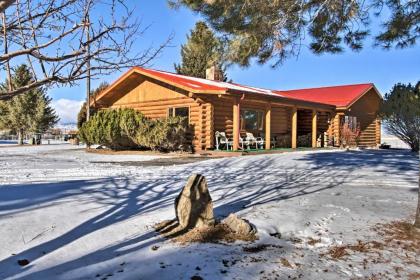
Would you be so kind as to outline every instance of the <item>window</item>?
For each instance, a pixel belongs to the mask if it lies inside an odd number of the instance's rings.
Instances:
[[[241,113],[241,129],[248,131],[254,131],[258,130],[261,131],[265,128],[263,126],[264,124],[263,120],[264,116],[264,115],[263,111],[251,110],[242,110]]]
[[[345,116],[344,119],[344,124],[347,124],[350,129],[353,130],[357,129],[358,127],[357,117],[351,116]]]
[[[177,116],[180,117],[185,117],[188,124],[189,122],[189,107],[172,107],[168,109],[168,116],[173,117]]]

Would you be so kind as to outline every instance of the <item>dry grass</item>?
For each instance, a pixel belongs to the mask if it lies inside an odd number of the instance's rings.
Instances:
[[[312,246],[314,246],[316,244],[321,242],[321,239],[315,239],[311,237],[310,237],[308,242],[307,243]]]
[[[346,249],[346,246],[335,246],[331,248],[327,253],[331,258],[336,259],[340,259],[345,256],[350,254],[348,252]]]
[[[420,279],[420,273],[416,272],[414,273],[412,273],[408,275],[408,280],[416,280]]]
[[[238,240],[245,241],[254,241],[258,239],[255,234],[244,235],[233,232],[229,227],[221,223],[218,223],[213,226],[205,226],[188,230],[182,229],[177,225],[176,221],[165,221],[155,225],[154,227],[161,235],[178,243],[184,244],[197,242],[198,243],[215,243],[226,242],[230,243],[234,242]]]
[[[415,252],[420,254],[420,230],[415,228],[412,224],[406,221],[397,221],[387,224],[380,224],[376,225],[375,230],[384,240],[387,246],[403,248],[405,250]]]
[[[290,263],[286,258],[281,258],[280,261],[282,265],[289,268],[293,268],[293,267]]]
[[[350,244],[339,246],[335,246],[329,249],[327,253],[321,255],[323,256],[327,255],[334,259],[340,259],[350,254],[350,252],[369,253],[381,251],[385,249],[391,251],[398,249],[414,252],[420,255],[420,230],[414,228],[411,223],[404,221],[397,221],[386,224],[377,224],[374,228],[383,242],[375,241],[364,242],[360,240],[355,244]]]
[[[322,255],[329,255],[331,258],[336,259],[340,259],[344,257],[345,256],[350,255],[350,252],[368,253],[373,251],[376,250],[381,250],[384,248],[384,244],[380,242],[376,241],[364,242],[360,240],[355,244],[351,244],[339,246],[335,246],[330,249],[327,253]]]

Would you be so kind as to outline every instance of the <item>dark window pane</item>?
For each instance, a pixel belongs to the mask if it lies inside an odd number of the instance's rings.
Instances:
[[[263,112],[259,111],[251,110],[244,110],[242,111],[241,112],[241,128],[247,130],[247,131],[258,130],[262,130],[263,128]]]
[[[189,123],[189,107],[177,107],[173,108],[169,108],[168,111],[168,116],[170,117],[174,117],[178,116],[180,117],[184,117],[186,122]]]
[[[189,108],[187,107],[178,107],[180,108],[175,108],[175,116],[184,117],[188,118],[189,116]]]

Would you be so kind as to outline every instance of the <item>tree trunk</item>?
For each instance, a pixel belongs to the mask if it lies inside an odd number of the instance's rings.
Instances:
[[[24,144],[23,141],[23,135],[24,137],[23,129],[19,129],[18,134],[18,143],[19,145],[23,145]]]
[[[419,183],[418,198],[418,202],[416,214],[415,220],[414,227],[419,228],[420,228],[420,173],[419,175]],[[419,165],[419,174],[420,172],[420,163]],[[419,154],[419,160],[420,158],[420,152]]]

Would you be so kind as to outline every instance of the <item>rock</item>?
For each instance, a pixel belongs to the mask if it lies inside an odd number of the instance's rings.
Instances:
[[[26,259],[20,259],[19,261],[18,259],[18,264],[21,266],[25,266],[29,264],[30,262]]]
[[[272,232],[274,233],[269,233],[270,236],[275,237],[279,239],[281,239],[281,233],[279,232]]]
[[[210,195],[205,177],[199,174],[193,174],[188,180],[188,181],[175,201],[175,207],[176,215],[180,228],[185,229],[190,229],[203,226],[211,226],[215,224],[212,199]]]
[[[222,221],[222,223],[228,226],[231,230],[237,234],[242,235],[252,235],[256,233],[256,231],[255,227],[246,220],[244,219],[239,218],[234,214],[232,213],[226,218]]]

